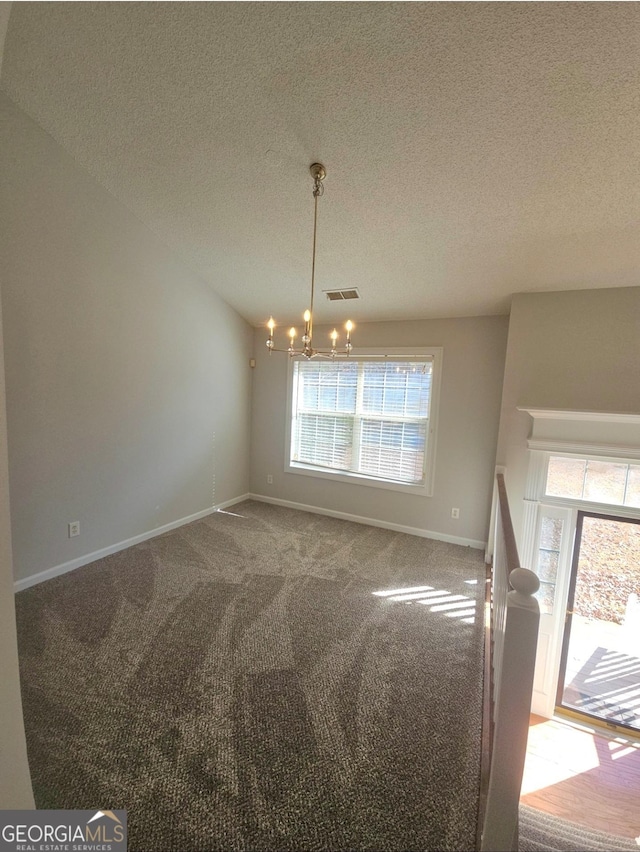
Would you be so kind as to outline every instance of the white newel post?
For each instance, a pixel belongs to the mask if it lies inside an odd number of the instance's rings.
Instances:
[[[518,808],[526,751],[539,619],[539,604],[533,596],[539,587],[538,577],[527,569],[517,568],[508,575],[512,589],[507,596],[507,614],[502,652],[500,685],[495,697],[495,714],[491,769],[482,842],[482,852],[512,852],[518,848]]]
[[[489,677],[491,715],[489,744],[490,764],[485,800],[482,809],[481,852],[513,852],[518,846],[518,807],[526,752],[540,614],[538,602],[533,596],[539,588],[539,578],[530,570],[521,568],[509,508],[504,475],[498,472],[496,479],[498,498],[495,515],[495,542],[491,583],[491,631]]]

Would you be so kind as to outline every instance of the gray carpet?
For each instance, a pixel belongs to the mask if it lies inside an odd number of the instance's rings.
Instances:
[[[484,565],[481,551],[248,501],[16,595],[24,708],[30,766],[39,808],[127,808],[131,850],[471,850],[475,844],[481,732]],[[450,598],[443,609],[372,593],[426,585]]]
[[[618,850],[634,850],[638,852],[640,847],[633,839],[620,837],[590,830],[582,826],[558,818],[521,804],[519,814],[519,852],[618,852]]]

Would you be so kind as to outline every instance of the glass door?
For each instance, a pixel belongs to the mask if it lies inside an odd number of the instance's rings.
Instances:
[[[640,732],[640,520],[579,511],[578,515],[557,694],[557,707],[612,725]]]

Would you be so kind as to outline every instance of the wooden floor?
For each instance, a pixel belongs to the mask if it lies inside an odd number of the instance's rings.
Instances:
[[[640,741],[615,736],[601,735],[572,723],[531,716],[527,754],[521,797],[524,804],[588,827],[629,838],[640,837]]]

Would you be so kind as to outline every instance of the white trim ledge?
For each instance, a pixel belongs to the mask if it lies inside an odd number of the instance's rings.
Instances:
[[[600,456],[623,460],[640,458],[640,446],[626,446],[577,442],[558,441],[551,439],[542,439],[530,438],[527,442],[527,449],[562,454],[585,456]]]
[[[571,410],[544,409],[530,408],[523,406],[518,406],[516,410],[530,414],[536,420],[548,419],[553,420],[562,420],[619,423],[640,424],[640,413],[606,412],[602,412]]]
[[[527,445],[529,450],[570,454],[598,456],[612,458],[637,458],[640,451],[640,414],[632,413],[581,411],[571,411],[518,407],[519,411],[528,413],[532,419],[532,426]]]
[[[88,564],[192,522],[199,520],[220,510],[243,501],[254,495],[245,494],[220,503],[201,511],[128,539],[42,571],[14,582],[14,592],[19,592],[32,586],[69,572]]]
[[[482,550],[486,549],[487,543],[483,541],[465,538],[384,521],[351,514],[267,496],[251,492],[246,498],[258,501],[344,520],[403,533],[473,548]]]

